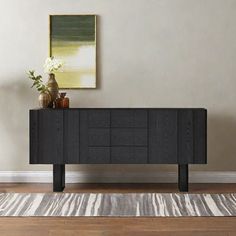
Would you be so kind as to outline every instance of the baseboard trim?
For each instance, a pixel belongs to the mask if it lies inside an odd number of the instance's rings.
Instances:
[[[148,172],[139,172],[123,173],[125,172],[101,173],[96,172],[94,173],[90,173],[82,171],[66,171],[66,183],[177,183],[177,172],[154,172],[156,173]],[[5,183],[52,183],[52,171],[0,171],[0,182]],[[236,171],[191,171],[190,174],[190,183],[236,183]]]

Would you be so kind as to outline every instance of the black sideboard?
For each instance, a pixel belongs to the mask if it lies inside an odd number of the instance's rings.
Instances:
[[[30,110],[30,164],[53,164],[53,191],[63,191],[65,184],[65,164],[178,164],[179,176],[178,181],[180,191],[188,191],[188,164],[206,164],[207,160],[207,110],[200,108],[187,109],[179,108],[90,108],[73,108],[69,109],[38,109]]]

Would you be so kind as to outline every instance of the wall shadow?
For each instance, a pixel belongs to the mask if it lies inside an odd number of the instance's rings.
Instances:
[[[9,79],[9,82],[5,81],[4,84],[0,85],[0,92],[1,96],[0,101],[1,110],[0,121],[0,137],[4,144],[1,148],[1,153],[8,159],[7,161],[11,163],[13,169],[17,166],[25,167],[29,163],[28,159],[29,157],[28,153],[29,147],[29,109],[35,107],[37,103],[37,93],[30,88],[30,83],[24,78],[18,78],[18,80]]]
[[[203,168],[205,169],[207,168],[213,170],[231,171],[236,170],[236,117],[232,114],[226,114],[224,112],[217,114],[209,114],[208,117],[208,165]]]

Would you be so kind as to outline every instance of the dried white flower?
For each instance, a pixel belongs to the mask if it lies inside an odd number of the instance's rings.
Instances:
[[[45,73],[52,73],[59,70],[63,65],[64,64],[63,61],[60,60],[53,57],[50,57],[45,60],[44,69]]]

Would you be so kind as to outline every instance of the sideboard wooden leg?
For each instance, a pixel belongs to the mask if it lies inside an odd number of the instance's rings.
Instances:
[[[64,190],[65,186],[65,165],[63,164],[54,164],[53,167],[53,191],[56,192],[62,192]]]
[[[179,191],[182,192],[188,192],[188,165],[186,164],[179,164],[178,167],[178,183]]]

